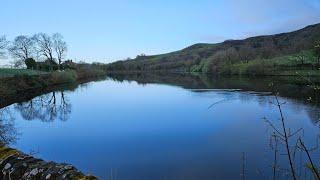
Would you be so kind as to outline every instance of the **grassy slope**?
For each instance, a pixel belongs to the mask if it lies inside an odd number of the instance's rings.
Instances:
[[[222,66],[221,74],[238,75],[287,75],[285,76],[301,75],[305,76],[307,75],[316,76],[320,76],[320,70],[315,56],[313,56],[311,51],[306,51],[306,58],[303,65],[297,58],[296,54],[280,56],[278,57],[267,59],[257,59],[250,61],[247,63],[241,63],[243,62],[232,64]]]
[[[302,51],[310,51],[314,46],[314,42],[320,39],[320,24],[315,24],[293,32],[267,36],[262,36],[254,37],[242,40],[231,40],[215,44],[196,44],[182,50],[166,54],[150,56],[141,56],[131,60],[114,62],[108,65],[106,70],[113,71],[173,71],[213,73],[222,74],[220,73],[239,74],[255,74],[254,69],[261,69],[260,74],[271,74],[275,75],[282,74],[293,74],[295,70],[303,72],[307,71],[313,74],[319,74],[314,69],[305,67],[303,68],[296,62],[297,60],[294,55]],[[314,57],[308,56],[308,63],[314,63]]]

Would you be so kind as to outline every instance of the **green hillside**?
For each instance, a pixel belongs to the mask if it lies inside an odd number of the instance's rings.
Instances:
[[[220,74],[233,74],[266,75],[293,75],[297,71],[303,74],[310,73],[317,76],[319,67],[319,55],[315,53],[317,44],[320,40],[320,24],[314,24],[297,31],[273,35],[252,37],[242,40],[230,40],[215,44],[196,44],[176,52],[166,54],[149,56],[141,55],[132,60],[118,61],[107,65],[107,71],[160,71],[183,72],[196,72]],[[319,53],[319,46],[317,46],[318,50]]]

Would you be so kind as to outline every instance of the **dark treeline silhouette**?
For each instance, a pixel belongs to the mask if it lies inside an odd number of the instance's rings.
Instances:
[[[0,52],[2,56],[6,56],[10,54],[14,60],[14,66],[19,69],[7,69],[9,68],[0,69],[0,107],[3,107],[12,103],[37,95],[45,93],[57,86],[64,84],[75,84],[85,82],[83,81],[98,79],[106,75],[104,64],[98,63],[86,63],[83,61],[76,63],[71,60],[66,60],[67,45],[61,34],[56,33],[51,36],[44,33],[39,33],[32,36],[21,35],[17,37],[11,42],[7,41],[5,37],[0,37]],[[21,70],[25,67],[30,70]]]
[[[6,48],[11,56],[14,60],[14,67],[20,67],[26,65],[28,69],[49,70],[63,69],[63,62],[66,56],[67,50],[67,44],[64,40],[62,34],[56,33],[51,36],[44,33],[39,33],[32,36],[21,35],[16,37],[12,42],[7,42]]]
[[[39,33],[31,36],[23,35],[16,36],[12,41],[8,41],[5,36],[0,36],[0,58],[10,55],[14,60],[12,63],[15,68],[25,67],[28,69],[44,71],[50,71],[71,69],[76,71],[83,79],[86,76],[100,75],[104,73],[105,68],[105,64],[99,63],[94,63],[90,64],[83,61],[76,63],[70,59],[66,59],[68,48],[67,44],[63,37],[60,33],[56,33],[52,35],[49,35],[45,33]]]

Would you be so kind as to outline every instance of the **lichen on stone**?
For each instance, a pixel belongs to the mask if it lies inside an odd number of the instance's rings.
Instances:
[[[87,176],[80,172],[73,166],[69,164],[51,162],[47,162],[36,158],[18,151],[14,149],[3,146],[0,149],[0,169],[2,173],[0,173],[0,179],[7,180],[17,179],[26,180],[32,179],[39,180],[61,180],[65,179],[78,180],[96,180],[97,178],[93,176]]]

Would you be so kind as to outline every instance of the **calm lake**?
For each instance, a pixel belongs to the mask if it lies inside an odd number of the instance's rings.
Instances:
[[[141,74],[139,75],[115,75],[99,81],[84,84],[72,89],[66,88],[37,97],[27,102],[14,104],[0,110],[2,118],[11,125],[12,130],[7,136],[13,140],[10,146],[48,161],[63,162],[72,164],[85,173],[93,174],[102,179],[121,180],[174,180],[241,179],[244,174],[245,179],[272,179],[274,175],[273,165],[275,161],[275,142],[272,136],[274,129],[265,121],[269,121],[277,128],[281,129],[280,115],[271,92],[270,82],[275,83],[275,89],[280,92],[280,101],[285,102],[282,107],[286,120],[286,124],[291,133],[304,128],[289,140],[292,145],[296,144],[297,137],[301,136],[309,148],[316,146],[320,130],[318,124],[320,116],[319,105],[307,102],[311,90],[302,85],[298,85],[285,78],[263,78],[259,79],[237,78],[220,78],[175,74],[170,75],[164,74]],[[276,179],[290,179],[289,166],[283,143],[279,141],[277,146]],[[311,171],[304,166],[308,161],[304,153],[297,150],[294,160],[297,175],[303,178],[311,178]],[[316,165],[320,166],[320,151],[316,149],[310,153]]]

